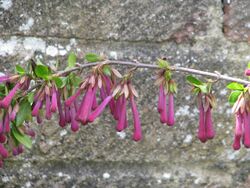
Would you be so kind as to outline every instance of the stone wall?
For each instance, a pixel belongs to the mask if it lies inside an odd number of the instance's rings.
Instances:
[[[231,149],[233,138],[234,120],[227,99],[228,92],[225,88],[226,82],[222,81],[215,84],[214,88],[218,104],[214,112],[214,123],[217,134],[216,138],[204,144],[200,143],[196,136],[198,121],[198,111],[195,106],[195,101],[190,92],[190,88],[185,82],[184,73],[173,74],[179,85],[179,91],[176,97],[176,125],[172,128],[160,124],[156,108],[157,98],[157,89],[154,85],[154,71],[137,71],[134,80],[140,95],[137,101],[140,108],[144,139],[136,144],[131,139],[132,125],[124,133],[117,133],[114,128],[115,122],[107,112],[95,123],[84,127],[75,135],[68,129],[62,129],[53,121],[48,121],[41,126],[34,125],[38,133],[32,151],[26,151],[23,155],[6,161],[4,169],[0,170],[0,187],[137,187],[248,187],[250,183],[250,153],[244,148],[236,152]],[[243,72],[250,58],[250,14],[249,10],[250,2],[245,0],[232,0],[231,5],[226,5],[223,13],[223,3],[219,0],[73,0],[0,0],[0,55],[1,71],[11,71],[16,63],[24,64],[31,57],[43,58],[46,63],[53,65],[57,61],[62,62],[66,60],[68,51],[75,51],[80,59],[87,52],[103,53],[113,59],[136,59],[144,63],[154,63],[157,57],[167,57],[172,64],[212,71],[216,70],[224,74],[233,75],[243,78]],[[133,124],[130,117],[129,123]]]

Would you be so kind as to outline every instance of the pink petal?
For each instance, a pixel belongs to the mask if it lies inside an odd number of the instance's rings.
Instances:
[[[0,100],[0,107],[1,105],[4,109],[5,108],[9,107],[10,104],[18,89],[20,88],[21,84],[19,83],[17,83],[8,94],[1,102]]]
[[[134,129],[133,140],[137,141],[141,140],[142,136],[141,124],[139,116],[139,112],[138,111],[134,100],[134,96],[132,95],[130,95],[130,100],[132,109],[133,117],[134,125]]]
[[[57,92],[55,88],[53,86],[52,93],[51,106],[50,110],[52,111],[50,112],[56,112],[58,108],[57,101]]]
[[[123,99],[121,99],[122,105],[121,103],[121,108],[120,110],[122,111],[119,111],[119,120],[117,122],[116,129],[117,131],[121,131],[124,130],[125,126],[126,109],[126,100],[124,95],[121,97],[119,97]]]
[[[168,101],[168,112],[167,125],[172,126],[173,126],[175,122],[174,115],[174,95],[171,93],[169,93],[168,96],[169,100]]]
[[[209,107],[206,112],[205,124],[206,130],[206,135],[207,139],[213,139],[215,135],[215,132],[213,127],[212,118],[211,111],[211,107]]]
[[[105,108],[108,103],[109,103],[112,98],[112,96],[108,96],[107,98],[103,100],[101,104],[90,114],[88,118],[89,122],[93,122],[102,112]]]
[[[198,97],[199,103],[199,122],[198,135],[197,135],[200,141],[204,143],[205,142],[207,141],[206,135],[205,122],[205,116],[204,109],[202,101],[202,96],[200,93]]]

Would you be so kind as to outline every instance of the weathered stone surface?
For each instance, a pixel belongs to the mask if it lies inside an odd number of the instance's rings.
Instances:
[[[225,6],[224,11],[225,12],[224,19],[224,32],[228,39],[234,41],[238,42],[242,42],[244,41],[250,43],[250,3],[249,1],[235,0],[229,5]]]
[[[84,39],[105,40],[134,41],[159,41],[174,40],[181,43],[184,40],[191,40],[194,35],[204,35],[206,32],[206,27],[210,20],[207,14],[206,10],[215,3],[209,3],[205,0],[185,0],[175,0],[165,1],[159,0],[155,1],[149,0],[141,0],[137,1],[131,0],[126,1],[118,0],[101,1],[97,0],[83,1],[59,1],[61,0],[47,1],[26,1],[25,3],[21,1],[13,1],[12,6],[6,10],[2,9],[0,19],[1,24],[0,29],[1,34],[8,35],[18,34],[19,35],[33,35],[45,37],[47,36],[72,38],[71,37]]]
[[[179,91],[176,97],[176,125],[171,128],[160,124],[156,108],[158,91],[154,83],[155,70],[138,70],[133,80],[140,95],[137,101],[140,112],[143,129],[143,141],[136,143],[130,139],[133,131],[131,113],[129,111],[129,129],[122,133],[117,133],[114,128],[115,122],[107,111],[95,123],[82,127],[78,133],[74,134],[68,129],[62,129],[58,126],[56,121],[45,121],[43,126],[31,125],[37,130],[37,135],[33,149],[16,158],[8,159],[5,168],[0,170],[0,185],[6,187],[165,187],[247,187],[249,180],[249,154],[246,149],[234,152],[231,147],[233,137],[234,121],[227,100],[228,92],[225,88],[225,82],[219,82],[214,85],[215,94],[218,98],[218,104],[214,111],[214,123],[217,134],[216,138],[204,144],[200,143],[196,137],[198,114],[194,98],[190,93],[190,87],[186,84],[183,73],[175,73],[174,76],[178,84]],[[9,71],[19,62],[24,63],[32,56],[43,58],[46,63],[53,64],[58,60],[65,63],[67,53],[72,50],[76,52],[80,60],[86,52],[104,53],[113,59],[135,59],[147,63],[153,63],[157,57],[167,57],[173,64],[211,71],[218,71],[224,74],[233,75],[243,78],[244,69],[250,59],[250,46],[246,43],[233,43],[225,37],[222,31],[223,17],[222,6],[220,0],[212,1],[196,1],[192,0],[182,1],[77,1],[49,1],[7,1],[13,4],[7,9],[1,8],[0,21],[10,19],[7,23],[0,24],[1,29],[0,46],[0,61],[2,70]],[[25,19],[34,18],[34,25],[24,31],[19,31],[19,27],[26,21],[17,17],[25,12]],[[189,31],[187,37],[173,37],[181,35],[178,32]],[[194,24],[194,32],[190,29],[189,24]],[[126,71],[124,67],[118,67],[122,72]],[[193,16],[198,14],[197,21]]]

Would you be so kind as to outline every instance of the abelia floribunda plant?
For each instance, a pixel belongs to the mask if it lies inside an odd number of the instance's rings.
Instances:
[[[163,60],[158,60],[159,67],[163,68],[158,72],[158,75],[156,81],[156,85],[160,86],[159,87],[158,108],[157,106],[158,111],[160,114],[160,119],[161,123],[166,124],[170,126],[174,125],[175,121],[174,114],[174,93],[178,92],[177,91],[177,87],[176,84],[172,78],[172,75],[170,69],[169,71],[169,66],[167,62]]]
[[[132,84],[133,72],[138,68],[150,68],[159,69],[157,76],[156,83],[159,88],[159,95],[157,108],[160,115],[160,121],[164,124],[171,126],[175,124],[174,111],[174,95],[177,90],[176,84],[172,78],[173,71],[180,71],[209,76],[226,80],[237,81],[226,86],[230,89],[233,90],[229,98],[229,102],[234,105],[233,110],[235,114],[236,118],[235,139],[233,145],[233,149],[239,149],[242,142],[247,148],[250,147],[250,102],[249,85],[245,86],[239,83],[250,84],[250,82],[217,74],[180,67],[171,67],[164,59],[159,59],[156,65],[125,61],[113,61],[94,54],[87,54],[85,57],[85,64],[76,64],[76,54],[70,53],[66,70],[58,72],[56,67],[52,68],[39,61],[30,60],[25,69],[18,65],[16,67],[16,72],[13,76],[9,74],[0,76],[0,166],[2,166],[4,161],[7,157],[19,155],[24,151],[24,147],[31,149],[32,143],[31,139],[35,137],[35,133],[30,122],[35,121],[41,125],[43,119],[51,120],[54,114],[58,114],[58,123],[63,129],[69,124],[71,131],[76,132],[80,129],[80,125],[86,125],[95,121],[107,107],[110,112],[116,121],[116,131],[124,131],[128,126],[127,106],[131,106],[134,127],[133,140],[138,141],[142,139],[142,130],[139,112],[135,100],[139,95]],[[209,80],[206,84],[192,76],[188,76],[187,80],[193,87],[193,91],[197,96],[199,112],[199,119],[198,138],[203,142],[215,137],[215,132],[212,121],[212,110],[215,106],[215,98],[212,92],[211,87],[213,81]],[[110,65],[116,64],[136,67],[123,75]],[[93,67],[83,76],[82,70],[88,67]],[[244,73],[249,76],[249,69]]]
[[[207,84],[194,77],[190,75],[188,76],[187,77],[187,81],[193,86],[192,91],[197,97],[199,114],[199,125],[198,129],[197,136],[201,142],[205,142],[210,139],[213,139],[215,135],[215,131],[213,126],[212,115],[212,110],[215,106],[215,98],[213,94],[211,89],[213,80],[208,80]]]

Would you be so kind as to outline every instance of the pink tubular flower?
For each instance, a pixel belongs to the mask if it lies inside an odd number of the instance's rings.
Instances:
[[[5,143],[7,139],[5,135],[6,134],[1,133],[3,134],[0,134],[0,143]]]
[[[4,131],[5,133],[9,133],[10,131],[10,123],[9,114],[7,111],[4,118]]]
[[[202,95],[200,92],[198,96],[199,110],[199,125],[198,134],[197,136],[201,142],[206,142],[207,140],[206,135],[205,120],[204,115],[205,115],[202,99]]]
[[[90,114],[88,118],[89,123],[90,122],[93,122],[102,112],[105,108],[112,98],[112,96],[108,96],[108,97],[104,99],[102,103],[91,113]]]
[[[250,113],[246,112],[245,111],[243,117],[244,115],[244,142],[243,142],[246,148],[250,148]]]
[[[8,153],[7,149],[1,144],[0,145],[0,154],[3,158],[7,158],[9,154]]]
[[[53,87],[52,90],[51,105],[51,109],[50,107],[51,112],[56,112],[58,108],[57,101],[57,91],[55,87]]]
[[[119,131],[120,131],[124,130],[125,126],[126,110],[126,99],[124,95],[120,97],[122,98],[121,101],[122,101],[121,104],[122,102],[121,106],[121,110],[120,114],[119,119],[117,122],[116,130]]]
[[[84,125],[88,124],[87,123],[88,118],[91,108],[92,108],[93,100],[96,90],[96,88],[91,88],[93,87],[89,86],[85,95],[83,99],[80,107],[77,114],[76,119],[79,121]]]
[[[137,141],[141,140],[142,137],[141,124],[138,111],[134,100],[134,96],[132,95],[130,95],[130,101],[132,109],[133,117],[134,125],[134,129],[133,140]]]
[[[168,103],[168,112],[167,125],[171,126],[174,125],[175,121],[174,116],[174,97],[173,93],[169,93],[168,96],[168,100],[169,98]]]
[[[245,75],[248,76],[250,76],[250,69],[246,69],[245,71]]]
[[[39,114],[36,116],[37,123],[40,124],[42,123],[42,119]]]
[[[18,149],[17,148],[13,148],[12,151],[13,156],[17,156],[19,153],[18,154]]]
[[[206,112],[205,121],[206,135],[207,139],[213,139],[215,135],[215,132],[213,127],[211,111],[211,106],[209,106]]]
[[[161,113],[163,110],[164,106],[163,102],[164,104],[164,100],[165,101],[166,101],[166,96],[165,96],[165,100],[164,99],[164,95],[166,95],[164,93],[163,85],[160,85],[159,93],[158,102],[158,108],[157,108],[159,113]],[[167,103],[165,102],[165,105]]]
[[[114,117],[115,120],[119,120],[120,116],[120,112],[122,108],[122,102],[123,98],[121,97],[119,97],[116,102],[115,104]]]
[[[239,111],[235,116],[236,120],[235,127],[234,139],[233,148],[235,150],[239,150],[241,146],[242,129],[242,116]]]
[[[92,107],[92,110],[95,110],[98,106],[96,95],[94,95]]]
[[[66,123],[65,119],[65,115],[64,115],[62,106],[60,96],[60,94],[57,90],[57,103],[59,115],[59,124],[61,127],[65,127]]]
[[[64,106],[65,115],[65,119],[66,123],[70,123],[71,121],[70,108],[71,107]]]
[[[51,100],[49,95],[47,93],[46,95],[46,115],[45,115],[47,120],[50,120],[52,116],[51,109],[50,111],[51,104]]]
[[[21,86],[21,84],[19,83],[17,83],[8,94],[8,95],[4,97],[4,99],[0,101],[0,106],[4,108],[8,108],[12,100],[15,95],[15,94],[17,91]]]
[[[75,108],[74,107],[70,107],[71,122],[71,129],[73,132],[77,132],[79,129],[79,125],[78,121],[75,120],[75,116],[76,112],[75,114]]]
[[[167,109],[167,105],[166,96],[163,89],[162,88],[162,93],[160,97],[159,95],[159,101],[162,103],[158,105],[158,110],[160,113],[160,119],[161,123],[167,123],[168,121]],[[161,96],[161,100],[160,98]]]
[[[65,101],[65,105],[69,107],[70,105],[71,107],[71,105],[77,98],[81,93],[82,89],[80,87],[75,94],[70,97]]]
[[[5,82],[9,80],[9,76],[7,76],[3,75],[5,76],[0,76],[0,83],[1,83]]]
[[[32,112],[32,116],[36,116],[35,117],[39,115],[39,111],[42,104],[42,101],[41,100],[37,100],[34,107],[33,106]]]

